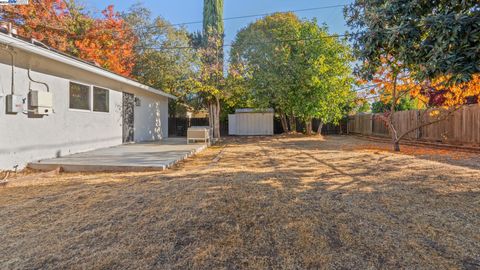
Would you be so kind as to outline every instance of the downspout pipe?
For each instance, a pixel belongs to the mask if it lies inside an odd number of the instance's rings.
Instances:
[[[7,45],[3,47],[0,47],[2,49],[11,55],[11,71],[12,75],[11,80],[11,94],[14,95],[15,93],[15,57],[13,49],[9,49],[9,46]]]

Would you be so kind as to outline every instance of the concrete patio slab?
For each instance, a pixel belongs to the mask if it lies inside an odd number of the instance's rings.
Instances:
[[[52,170],[60,168],[64,171],[71,172],[88,172],[111,171],[161,171],[170,167],[180,161],[202,151],[207,148],[207,144],[187,144],[186,138],[169,138],[159,142],[128,144],[85,152],[52,159],[48,159],[30,163],[28,167],[33,169],[42,170]]]

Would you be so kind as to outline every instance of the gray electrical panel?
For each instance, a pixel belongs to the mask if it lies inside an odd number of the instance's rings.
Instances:
[[[18,95],[7,95],[6,98],[6,113],[10,114],[14,114],[21,113],[23,110],[23,97]]]

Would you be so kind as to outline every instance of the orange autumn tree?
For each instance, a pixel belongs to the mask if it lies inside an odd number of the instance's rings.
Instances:
[[[0,10],[0,19],[5,22],[10,22],[17,29],[19,36],[35,39],[55,49],[97,64],[102,67],[125,76],[130,76],[133,66],[133,47],[136,41],[136,37],[130,28],[118,14],[114,12],[113,5],[102,12],[103,18],[95,19],[88,15],[81,6],[76,5],[74,1],[58,0],[31,0],[28,5],[2,6]]]
[[[462,83],[452,84],[449,77],[442,77],[431,80],[420,82],[414,79],[413,74],[401,63],[391,56],[381,58],[382,65],[378,68],[371,81],[374,83],[369,93],[378,95],[379,99],[385,104],[390,104],[390,109],[382,115],[377,116],[384,121],[390,132],[394,151],[400,151],[400,141],[409,134],[423,127],[448,119],[452,114],[470,101],[479,99],[480,95],[480,74],[475,74],[470,81]],[[402,98],[407,97],[418,100],[418,109],[420,110],[419,123],[415,126],[403,131],[398,130],[398,125],[395,121],[396,108]],[[360,83],[367,83],[365,80]]]
[[[18,34],[23,37],[32,38],[45,43],[61,51],[67,51],[69,43],[68,39],[69,35],[68,29],[69,11],[66,2],[61,0],[31,0],[28,5],[5,5],[0,7],[0,17],[3,22],[12,23],[13,27],[17,29]]]
[[[111,4],[106,10],[102,11],[104,18],[95,20],[90,29],[83,38],[76,41],[75,43],[79,50],[79,57],[96,63],[101,66],[124,76],[130,76],[134,65],[134,47],[136,42],[136,38],[130,26],[122,19],[118,13],[114,12],[114,8]]]

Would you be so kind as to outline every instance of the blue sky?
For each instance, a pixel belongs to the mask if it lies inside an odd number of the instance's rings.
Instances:
[[[249,0],[225,0],[225,17],[233,17],[246,15],[267,13],[320,7],[351,3],[354,0]],[[139,2],[142,3],[153,12],[154,15],[163,17],[173,23],[181,23],[202,20],[203,0],[144,0]],[[329,27],[330,33],[342,33],[347,30],[344,19],[342,8],[336,8],[298,12],[297,15],[303,18],[312,18],[316,17],[320,23],[326,23]],[[124,0],[120,1],[106,0],[79,0],[89,9],[98,12],[105,8],[108,4],[113,4],[116,10],[121,11],[127,10],[134,2]],[[225,43],[229,44],[234,38],[237,32],[251,22],[255,21],[257,18],[245,18],[225,22]],[[191,31],[201,30],[201,24],[187,25],[187,28]]]

